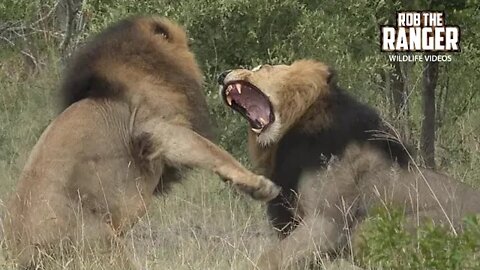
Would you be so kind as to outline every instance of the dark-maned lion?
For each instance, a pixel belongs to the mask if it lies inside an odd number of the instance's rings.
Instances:
[[[341,254],[341,252],[353,248],[354,254],[360,246],[355,243],[362,231],[361,224],[373,209],[387,205],[403,208],[408,228],[414,230],[416,225],[428,220],[456,231],[461,230],[463,216],[480,213],[479,192],[464,184],[434,171],[421,168],[402,168],[387,158],[385,154],[370,146],[349,145],[341,159],[332,161],[326,170],[305,174],[299,182],[298,201],[303,210],[299,224],[295,230],[272,249],[261,255],[257,268],[264,270],[289,269],[296,265],[301,267],[317,254],[328,253]]]
[[[314,252],[322,253],[339,252],[347,245],[347,232],[355,233],[358,226],[377,203],[389,203],[403,206],[411,218],[429,218],[457,229],[460,218],[469,213],[478,213],[480,209],[475,199],[480,193],[433,171],[423,169],[408,171],[410,156],[404,146],[389,135],[390,130],[382,122],[378,113],[367,105],[359,102],[336,85],[331,69],[321,62],[309,60],[299,60],[290,65],[263,65],[251,70],[241,69],[226,71],[219,76],[220,92],[226,104],[246,118],[250,125],[248,148],[251,160],[260,172],[282,187],[281,195],[268,203],[268,213],[272,223],[280,232],[281,240],[279,245],[262,255],[258,264],[259,269],[289,269],[296,263],[312,256]],[[325,171],[331,157],[337,157],[340,161],[332,163],[331,168]]]
[[[224,72],[219,78],[223,100],[228,106],[242,114],[250,124],[248,143],[250,158],[256,169],[282,188],[281,195],[268,203],[269,218],[282,237],[288,235],[295,227],[295,212],[303,210],[297,206],[298,181],[304,173],[324,167],[332,155],[341,155],[348,144],[352,142],[367,143],[387,154],[403,166],[407,164],[409,160],[407,153],[401,144],[390,140],[383,134],[379,138],[378,133],[389,132],[382,122],[377,112],[368,106],[357,101],[350,95],[336,85],[331,68],[322,63],[312,60],[299,60],[290,65],[262,65],[252,70],[240,69]]]
[[[46,129],[35,146],[22,173],[15,192],[8,205],[8,214],[5,220],[7,243],[21,268],[35,267],[41,258],[40,254],[48,254],[62,243],[83,243],[93,240],[112,241],[118,243],[118,236],[123,234],[146,212],[155,190],[164,191],[175,178],[175,171],[179,166],[190,167],[199,167],[211,170],[256,198],[267,200],[277,196],[279,189],[263,176],[258,176],[247,170],[227,153],[205,138],[209,136],[209,123],[205,99],[202,93],[202,75],[187,45],[186,35],[180,27],[162,18],[137,17],[123,20],[96,36],[77,53],[68,72],[62,89],[66,108]]]

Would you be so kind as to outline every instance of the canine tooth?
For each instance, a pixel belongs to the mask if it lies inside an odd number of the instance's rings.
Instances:
[[[258,134],[261,133],[262,129],[251,128],[252,131]]]
[[[263,125],[267,124],[267,122],[264,118],[260,117],[259,120],[259,122]]]
[[[232,98],[229,96],[226,97],[227,102],[231,107],[232,104]]]
[[[241,90],[242,86],[240,83],[237,83],[236,86],[236,88],[239,94],[241,94]]]

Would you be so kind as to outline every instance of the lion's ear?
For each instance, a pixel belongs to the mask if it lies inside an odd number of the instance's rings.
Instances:
[[[335,84],[336,78],[336,70],[331,67],[328,67],[327,72],[328,72],[327,77],[327,84]]]

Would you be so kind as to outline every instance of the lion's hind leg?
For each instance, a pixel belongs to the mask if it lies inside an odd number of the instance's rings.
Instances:
[[[112,269],[137,270],[143,269],[135,259],[121,237],[117,236],[111,227],[100,220],[85,220],[78,223],[77,231],[69,237],[62,239],[54,238],[50,237],[48,242],[43,236],[42,241],[35,241],[31,244],[18,248],[17,256],[13,258],[19,269],[23,270],[44,269],[96,269],[100,265],[107,264],[108,268],[116,266]]]
[[[22,245],[21,247],[17,247],[16,252],[16,256],[12,258],[16,264],[18,269],[26,270],[35,269],[62,269],[61,266],[67,264],[71,255],[74,250],[71,239],[67,238],[62,240],[54,239],[38,241],[28,244]],[[69,269],[74,269],[70,267]]]
[[[97,265],[107,263],[110,268],[112,265],[116,266],[112,269],[138,270],[143,269],[134,257],[132,253],[121,237],[113,229],[109,224],[98,218],[98,216],[93,215],[90,217],[84,217],[84,224],[81,228],[79,227],[77,231],[75,246],[78,252],[84,263]]]

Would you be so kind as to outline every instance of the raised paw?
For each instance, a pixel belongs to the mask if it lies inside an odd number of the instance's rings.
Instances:
[[[279,195],[281,188],[276,185],[268,179],[262,176],[255,175],[257,184],[256,186],[249,186],[242,184],[238,183],[234,184],[237,188],[248,194],[253,198],[259,200],[265,201],[269,201],[273,199]]]

